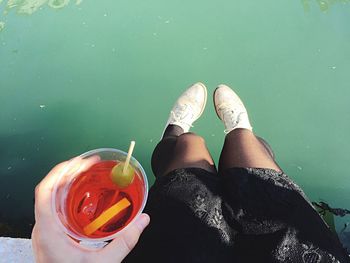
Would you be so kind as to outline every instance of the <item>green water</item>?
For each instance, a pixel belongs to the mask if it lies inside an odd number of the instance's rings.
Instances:
[[[33,216],[33,188],[55,164],[91,149],[103,147],[113,147],[126,150],[131,139],[136,139],[135,156],[144,166],[151,182],[155,181],[150,166],[150,156],[161,134],[170,109],[178,95],[193,82],[203,81],[211,94],[217,84],[225,83],[235,88],[246,104],[255,132],[269,141],[274,149],[281,167],[301,186],[313,201],[326,200],[332,206],[350,208],[350,176],[347,167],[350,162],[349,148],[350,82],[350,1],[320,0],[278,0],[248,1],[244,0],[190,1],[133,0],[129,1],[108,0],[98,1],[49,1],[49,7],[46,0],[0,0],[0,222],[22,226],[27,235]],[[217,118],[210,98],[203,116],[192,129],[206,138],[209,149],[217,161],[224,138],[223,127]],[[350,216],[334,220],[339,231]]]

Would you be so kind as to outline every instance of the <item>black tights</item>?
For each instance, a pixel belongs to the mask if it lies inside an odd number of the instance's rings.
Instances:
[[[174,125],[169,125],[166,129],[162,139],[158,144],[155,149],[152,156],[152,168],[155,176],[164,175],[176,169],[194,167],[203,169],[216,174],[217,170],[203,138],[193,133],[184,133],[181,127]],[[268,144],[262,139],[254,135],[254,133],[246,129],[235,129],[226,135],[224,145],[220,157],[218,171],[223,171],[229,168],[238,167],[244,167],[267,168],[273,169],[277,171],[282,171],[274,159],[272,151]]]

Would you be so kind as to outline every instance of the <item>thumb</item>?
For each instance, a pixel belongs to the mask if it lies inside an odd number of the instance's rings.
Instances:
[[[105,253],[109,254],[109,258],[113,258],[115,262],[121,262],[130,252],[134,248],[137,243],[139,238],[143,231],[150,222],[150,217],[146,214],[143,213],[130,225],[125,230],[121,235],[116,238],[108,245],[104,249]]]

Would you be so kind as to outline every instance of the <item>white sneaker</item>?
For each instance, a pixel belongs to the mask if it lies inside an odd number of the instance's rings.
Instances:
[[[213,96],[215,109],[218,116],[221,119],[225,126],[225,130],[224,131],[226,134],[233,130],[238,128],[242,128],[247,129],[252,131],[252,127],[249,121],[248,114],[246,109],[243,103],[236,93],[232,89],[225,85],[221,84],[216,89]]]
[[[188,132],[191,127],[193,127],[192,124],[195,121],[200,117],[204,110],[206,104],[207,96],[207,90],[204,84],[198,82],[190,87],[178,98],[171,111],[166,125],[163,134],[168,125],[176,125],[181,127],[185,131],[183,132]]]

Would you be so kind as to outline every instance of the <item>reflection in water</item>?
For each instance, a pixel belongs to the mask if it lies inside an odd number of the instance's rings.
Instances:
[[[6,6],[4,13],[5,14],[6,14],[12,9],[16,9],[18,14],[26,14],[30,15],[42,8],[42,7],[47,6],[57,9],[62,8],[67,5],[69,4],[70,0],[8,0]],[[81,4],[82,0],[76,0],[75,3],[77,5]],[[0,0],[0,5],[1,3],[4,0]]]
[[[69,0],[49,0],[49,1],[48,5],[53,8],[61,8],[68,4],[69,2]]]
[[[2,2],[4,2],[4,9],[3,13],[4,15],[8,14],[11,10],[16,10],[18,14],[21,14],[30,15],[41,9],[46,6],[47,6],[54,9],[59,9],[64,7],[74,0],[67,0],[7,0],[7,4],[6,1],[0,0],[0,11]],[[5,22],[1,21],[0,22],[0,33],[5,27]],[[75,0],[75,5],[79,5],[81,4],[83,0]]]
[[[1,21],[0,22],[0,32],[4,29],[5,25],[5,23]],[[2,0],[0,0],[0,1],[1,1]]]
[[[328,11],[331,7],[332,5],[337,4],[343,4],[350,3],[350,0],[315,0],[316,4],[319,6],[320,10],[324,12]],[[311,2],[314,2],[311,0],[301,0],[304,7],[305,11],[309,11],[310,10],[310,6]]]

